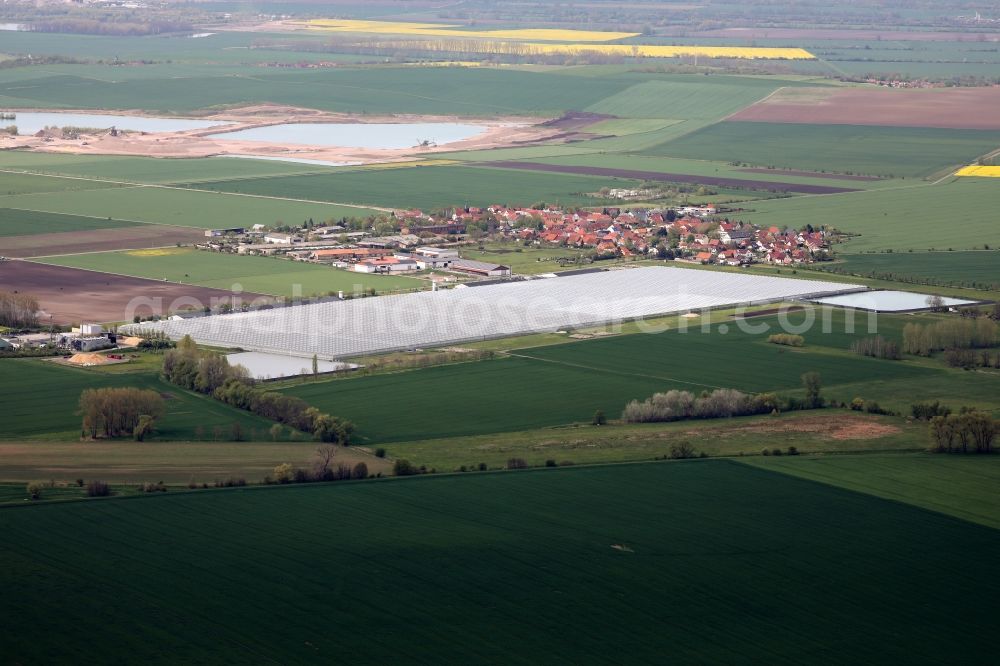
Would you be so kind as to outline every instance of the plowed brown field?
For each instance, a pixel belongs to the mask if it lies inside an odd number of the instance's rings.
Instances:
[[[217,305],[231,300],[233,294],[223,290],[144,279],[17,260],[0,262],[0,289],[31,295],[37,299],[43,314],[42,321],[47,324],[49,314],[53,323],[103,322],[131,321],[134,315],[147,316],[154,314],[162,315],[183,309]],[[270,301],[270,297],[257,294],[242,293],[238,296],[244,303],[255,300]]]
[[[727,120],[784,123],[870,125],[905,127],[1000,130],[1000,87],[978,88],[914,89],[862,88],[837,89],[833,88],[812,88],[784,89],[765,99],[730,116]]]

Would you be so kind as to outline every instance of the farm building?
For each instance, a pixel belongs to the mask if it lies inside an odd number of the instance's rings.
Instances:
[[[399,257],[386,257],[380,258],[365,259],[354,264],[353,268],[356,272],[367,273],[391,273],[413,271],[421,269],[416,261],[412,259]]]
[[[241,234],[245,233],[245,228],[230,228],[226,229],[211,229],[205,230],[205,237],[221,237],[230,234]]]
[[[301,241],[297,237],[287,233],[271,232],[264,235],[263,239],[265,243],[289,245]]]
[[[866,290],[861,285],[661,267],[645,267],[554,278],[510,282],[473,289],[454,289],[338,301],[199,318],[191,320],[154,322],[124,326],[121,330],[131,334],[161,332],[176,340],[188,333],[199,344],[289,355],[341,359],[397,350],[448,345],[484,339],[589,326],[705,308],[766,303]]]
[[[314,250],[309,256],[311,260],[322,262],[352,262],[366,259],[379,258],[389,256],[393,254],[392,250],[380,248],[332,248]]]
[[[451,263],[450,270],[486,277],[499,277],[511,275],[511,267],[503,265],[465,259],[457,259]]]

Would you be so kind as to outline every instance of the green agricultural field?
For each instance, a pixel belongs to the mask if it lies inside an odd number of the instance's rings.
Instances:
[[[953,456],[928,454],[916,456],[882,455],[861,457],[835,456],[810,458],[762,457],[747,462],[759,467],[895,501],[917,506],[995,528],[1000,528],[1000,496],[995,492],[1000,478],[1000,460],[995,456]]]
[[[209,398],[180,390],[160,381],[157,369],[151,369],[146,363],[137,364],[135,371],[106,372],[98,369],[66,367],[48,360],[32,359],[0,359],[0,385],[17,389],[5,391],[1,440],[49,440],[72,441],[79,438],[81,421],[77,411],[80,394],[85,388],[132,387],[155,390],[166,397],[166,414],[156,425],[154,440],[184,440],[215,439],[215,428],[222,429],[221,439],[229,439],[232,423],[239,423],[247,439],[253,439],[254,431],[262,441],[273,422],[230,407]]]
[[[848,274],[883,276],[888,278],[920,282],[925,281],[931,284],[980,285],[994,285],[995,290],[1000,284],[1000,254],[996,251],[958,251],[914,252],[840,255],[837,263],[824,266],[824,270],[831,270]]]
[[[753,165],[883,176],[926,177],[949,168],[971,163],[979,156],[1000,147],[1000,132],[970,130],[842,125],[821,125],[748,122],[722,122],[644,151],[648,155],[748,163]]]
[[[864,251],[892,249],[896,251],[938,249],[972,250],[982,248],[984,244],[1000,248],[1000,225],[996,225],[996,212],[1000,202],[1000,188],[994,178],[957,178],[940,184],[912,186],[883,190],[831,195],[787,198],[756,202],[738,217],[761,225],[800,228],[808,224],[818,227],[825,225],[861,235],[833,248],[839,253],[855,253]]]
[[[790,81],[759,78],[725,76],[709,77],[675,76],[643,77],[647,80],[633,80],[633,85],[615,95],[606,98],[587,107],[587,111],[629,118],[660,118],[716,120],[731,114],[767,96],[780,87],[790,85]]]
[[[294,106],[341,112],[475,115],[516,114],[557,115],[568,109],[583,109],[627,88],[632,82],[616,77],[589,78],[583,83],[577,76],[495,68],[428,68],[398,67],[277,70],[252,66],[237,68],[230,65],[186,67],[180,73],[176,66],[137,70],[142,76],[129,77],[120,67],[92,65],[82,72],[72,66],[46,67],[44,72],[21,67],[0,77],[0,103],[9,108],[140,109],[164,112],[185,113],[217,106],[272,101]]]
[[[108,189],[29,195],[0,196],[0,207],[5,207],[90,216],[209,229],[238,226],[249,227],[256,223],[268,225],[282,224],[299,224],[311,218],[317,221],[338,220],[344,217],[357,217],[375,214],[371,209],[318,202],[307,202],[279,199],[283,194],[279,192],[273,197],[258,197],[231,195],[213,192],[151,186],[137,186]]]
[[[867,181],[840,179],[831,174],[817,174],[813,176],[783,173],[779,170],[769,170],[765,172],[755,172],[723,162],[697,159],[687,159],[631,154],[589,154],[564,157],[545,157],[529,160],[545,164],[567,165],[621,169],[725,178],[735,178],[750,181],[776,182],[837,187],[857,189],[867,189],[898,186],[901,182],[890,180],[871,180]]]
[[[346,417],[358,424],[359,441],[373,444],[498,433],[589,422],[596,409],[603,410],[609,418],[617,418],[628,401],[675,388],[695,392],[717,388],[733,388],[748,392],[800,393],[802,373],[819,371],[827,398],[848,403],[855,397],[874,400],[891,409],[907,413],[913,401],[948,397],[948,404],[977,406],[989,410],[1000,409],[996,398],[1000,375],[948,369],[939,361],[887,361],[857,356],[847,351],[852,340],[869,335],[867,315],[858,315],[856,333],[845,334],[840,313],[831,318],[832,333],[822,333],[822,319],[806,334],[807,346],[795,349],[766,343],[766,334],[781,331],[776,318],[749,319],[747,323],[765,328],[753,334],[739,332],[734,324],[725,324],[729,332],[720,333],[721,326],[704,333],[696,323],[689,331],[623,335],[511,351],[505,358],[294,386],[285,390],[324,410]],[[905,317],[878,317],[877,333],[899,341]],[[789,323],[800,324],[802,316],[794,316]]]
[[[269,178],[200,183],[197,187],[237,193],[393,207],[428,209],[467,205],[482,206],[493,204],[528,205],[541,201],[566,205],[598,205],[602,200],[588,195],[610,185],[629,187],[637,185],[636,181],[598,177],[454,166],[431,166],[406,168],[353,170],[335,174]]]
[[[97,183],[87,180],[54,177],[42,178],[34,175],[10,172],[2,169],[6,167],[0,167],[0,196],[18,194],[48,193],[75,190],[90,190],[111,187],[115,186],[113,184]],[[12,154],[9,151],[0,155]]]
[[[761,457],[762,450],[786,452],[791,445],[801,454],[829,454],[924,451],[929,440],[926,424],[911,424],[898,417],[876,416],[843,410],[823,410],[717,420],[643,424],[610,423],[599,427],[587,425],[427,440],[388,443],[384,447],[391,458],[403,458],[439,471],[477,470],[482,463],[490,469],[503,469],[510,458],[520,458],[538,468],[553,460],[559,465],[647,461],[669,457],[673,446],[689,443],[698,455],[738,457]]]
[[[96,155],[79,155],[7,151],[0,153],[0,169],[31,172],[27,174],[4,174],[0,194],[73,189],[90,189],[113,186],[99,181],[105,179],[119,183],[140,183],[159,184],[194,183],[205,180],[248,178],[330,172],[336,168],[279,161],[219,157],[183,159]],[[75,176],[86,180],[76,180],[68,178],[39,178],[35,174]],[[21,189],[14,190],[12,182],[18,182]],[[16,176],[20,181],[8,180]]]
[[[535,274],[555,272],[588,266],[581,261],[590,253],[586,250],[576,250],[564,248],[540,247],[522,247],[515,244],[498,243],[488,245],[482,250],[463,249],[461,253],[463,258],[502,264],[510,266],[514,274]],[[581,263],[577,264],[578,259]]]
[[[155,441],[138,444],[130,440],[118,441],[53,442],[45,441],[18,442],[0,441],[0,481],[9,483],[11,495],[6,499],[0,484],[0,502],[22,503],[25,497],[25,483],[34,480],[55,480],[59,491],[59,484],[82,478],[86,480],[97,479],[116,484],[131,484],[162,481],[169,485],[183,486],[191,482],[212,484],[217,480],[233,476],[245,478],[248,483],[256,484],[272,473],[275,466],[285,462],[307,470],[313,463],[317,446],[307,435],[299,434],[300,439],[290,440],[292,432],[286,428],[277,440],[272,442],[270,433],[258,433],[263,441],[173,442]],[[372,473],[389,473],[391,464],[357,449],[339,448],[334,457],[335,464],[365,462]],[[73,483],[74,490],[64,495],[79,498],[80,491]],[[213,429],[207,428],[210,438]]]
[[[1000,645],[990,621],[999,587],[983,572],[1000,556],[995,530],[918,508],[731,462],[689,461],[667,463],[174,494],[124,501],[106,500],[3,509],[0,518],[5,537],[0,553],[1,610],[7,622],[6,661],[49,663],[69,660],[86,651],[150,662],[163,657],[211,664],[266,660],[299,663],[336,658],[358,663],[414,662],[431,653],[437,663],[468,664],[504,654],[508,661],[577,663],[638,662],[871,663],[946,663],[960,650],[964,660],[988,663]],[[369,635],[376,627],[379,640],[351,640],[345,637]],[[125,543],[109,558],[107,548]]]
[[[298,385],[285,390],[288,394],[298,396],[320,409],[352,420],[357,426],[357,441],[374,446],[387,442],[495,433],[589,421],[598,408],[615,417],[630,399],[648,396],[664,385],[662,381],[645,377],[630,377],[583,368],[550,364],[521,358],[504,359],[440,366],[420,370]]]
[[[106,218],[84,217],[77,215],[38,212],[29,210],[19,210],[7,208],[0,208],[0,237],[7,236],[17,236],[117,228],[135,226],[134,222]]]
[[[424,283],[413,278],[384,275],[371,275],[280,258],[256,257],[217,253],[186,248],[169,248],[162,250],[95,253],[56,257],[40,260],[44,263],[231,290],[238,283],[243,291],[289,297],[298,296],[321,295],[342,290],[351,293],[374,289],[379,293],[402,290],[422,289]]]

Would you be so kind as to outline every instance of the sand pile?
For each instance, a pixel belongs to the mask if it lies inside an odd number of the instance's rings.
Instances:
[[[87,366],[102,365],[110,362],[112,360],[103,355],[94,353],[77,353],[65,361],[75,365]]]

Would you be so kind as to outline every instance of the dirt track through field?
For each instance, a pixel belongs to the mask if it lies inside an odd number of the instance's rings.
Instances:
[[[51,314],[53,324],[130,321],[134,315],[147,316],[151,314],[163,315],[185,307],[199,308],[230,302],[235,294],[224,290],[131,277],[17,260],[0,262],[0,289],[29,295],[36,298],[44,315],[41,319],[46,324]],[[272,297],[246,292],[238,294],[243,303],[259,299],[270,302]]]
[[[651,181],[687,183],[780,192],[788,191],[809,194],[833,194],[859,191],[855,188],[851,188],[766,181],[656,172],[648,171],[581,166],[545,164],[532,162],[514,161],[497,161],[478,164],[490,167],[612,177]]]

